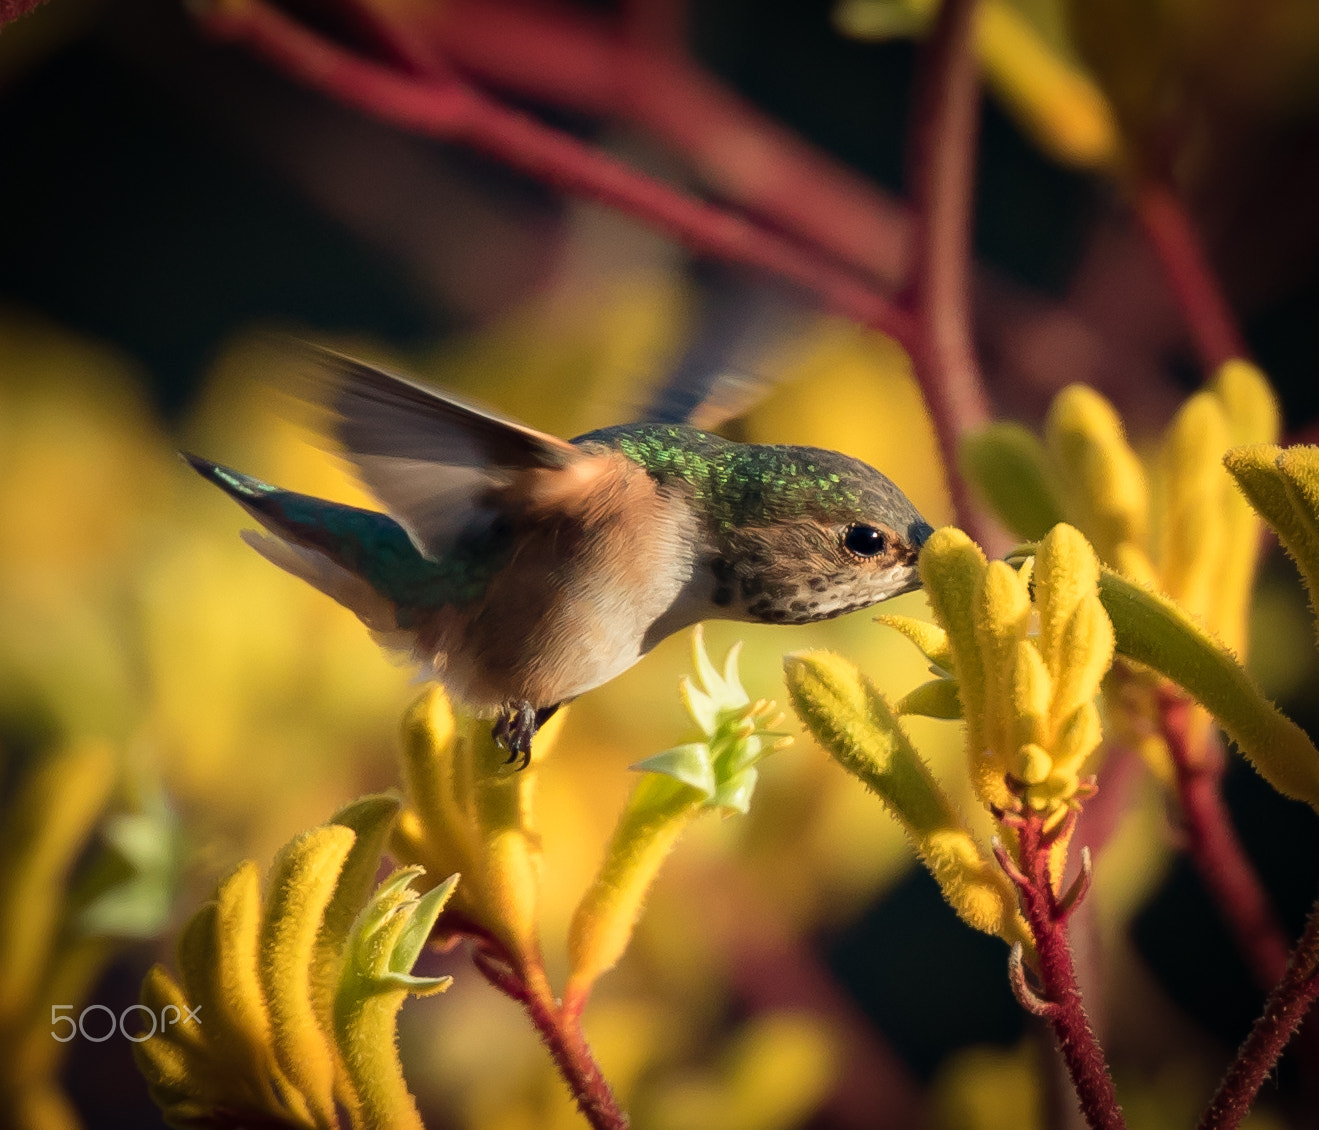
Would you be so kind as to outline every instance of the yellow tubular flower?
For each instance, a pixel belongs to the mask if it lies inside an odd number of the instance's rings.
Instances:
[[[1057,160],[1080,168],[1115,167],[1122,147],[1116,120],[1105,94],[1064,45],[1046,37],[1012,0],[981,0],[976,13],[976,47],[990,85],[1022,127],[1047,154]],[[938,8],[937,0],[841,0],[834,8],[834,24],[843,34],[862,39],[879,39],[922,34],[928,29]]]
[[[945,635],[924,633],[925,638],[951,650],[950,662],[967,727],[968,769],[980,800],[990,809],[1011,810],[1023,804],[1056,823],[1077,800],[1083,765],[1102,737],[1094,699],[1114,656],[1115,633],[1099,597],[1100,568],[1094,550],[1076,528],[1059,523],[1041,540],[1034,558],[1018,571],[1004,561],[984,564],[965,534],[952,528],[936,531],[922,552],[921,571],[929,600]],[[950,717],[935,683],[918,688],[909,698],[923,713]],[[922,638],[905,625],[897,624],[911,638]]]
[[[1020,537],[1035,541],[1043,536],[1042,517],[1058,511],[1088,536],[1103,562],[1142,587],[1168,593],[1239,656],[1245,652],[1247,613],[1258,548],[1259,521],[1219,464],[1230,445],[1275,440],[1280,422],[1275,398],[1261,371],[1243,360],[1226,362],[1204,390],[1188,400],[1166,430],[1149,490],[1144,470],[1128,443],[1119,416],[1099,393],[1076,385],[1059,392],[1048,414],[1043,444],[1017,425],[992,425],[966,441],[960,456],[961,466],[993,508]],[[1111,737],[1140,751],[1160,778],[1170,782],[1173,773],[1158,725],[1159,678],[1143,668],[1123,665],[1105,692]],[[1194,733],[1208,729],[1210,717],[1197,707],[1188,723]],[[1069,734],[1088,732],[1090,724],[1078,717]],[[1205,743],[1191,740],[1187,749],[1202,752]]]
[[[1205,617],[1226,645],[1242,658],[1246,655],[1248,610],[1259,552],[1260,518],[1234,483],[1225,474],[1222,495],[1223,548],[1217,584],[1213,588]],[[1282,424],[1277,401],[1262,371],[1245,360],[1231,360],[1222,366],[1210,386],[1222,404],[1233,446],[1276,442]]]
[[[1319,511],[1319,447],[1299,446],[1284,449],[1270,444],[1259,444],[1232,450],[1225,459],[1225,465],[1247,499],[1277,533],[1286,550],[1296,563],[1310,596],[1312,608],[1319,608]]]
[[[339,1128],[338,1107],[347,1111],[354,1130],[386,1125],[421,1128],[397,1060],[393,1018],[406,994],[425,995],[446,987],[449,979],[413,978],[409,973],[453,885],[453,878],[421,897],[408,888],[419,868],[397,872],[371,896],[370,889],[379,855],[399,807],[396,798],[378,795],[349,805],[335,820],[298,837],[279,853],[263,900],[256,864],[243,862],[186,925],[179,943],[180,984],[161,965],[151,969],[140,999],[161,1027],[134,1048],[138,1063],[167,1119],[178,1124],[228,1119],[313,1128]]]
[[[507,754],[491,737],[489,721],[456,718],[442,689],[431,686],[410,708],[404,720],[403,778],[407,802],[393,833],[392,850],[401,861],[419,864],[435,875],[459,872],[465,877],[451,901],[455,915],[485,930],[498,939],[510,956],[524,963],[539,963],[538,915],[541,857],[540,839],[534,827],[533,802],[537,779],[536,768],[552,748],[566,712],[561,710],[538,733],[530,768],[511,773],[506,764]]]
[[[967,730],[967,747],[971,754],[971,775],[979,796],[985,803],[1006,804],[1010,801],[1001,782],[979,754],[987,748],[985,730],[984,669],[976,634],[974,604],[977,587],[987,566],[983,552],[964,532],[946,526],[932,534],[923,548],[919,561],[919,571],[926,594],[936,618],[947,636],[953,675],[956,680]]]
[[[1071,385],[1058,394],[1050,408],[1045,425],[1045,442],[1060,478],[1069,519],[1088,534],[1100,558],[1142,583],[1154,578],[1147,551],[1148,487],[1145,472],[1127,441],[1122,422],[1106,398],[1084,385]]]
[[[1019,644],[1027,644],[1025,638],[1031,606],[1027,587],[1015,570],[1003,562],[994,560],[981,575],[975,597],[975,629],[983,673],[984,751],[973,748],[968,751],[974,767],[979,760],[978,754],[988,755],[985,772],[976,774],[976,780],[985,782],[980,794],[983,803],[1007,807],[1012,800],[1006,791],[1006,770],[1017,744],[1014,740],[1018,713],[1013,691]]]

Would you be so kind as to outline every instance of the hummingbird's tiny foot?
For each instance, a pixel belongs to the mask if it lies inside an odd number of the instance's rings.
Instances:
[[[524,701],[512,705],[500,716],[492,730],[492,737],[500,746],[509,750],[509,755],[504,764],[513,766],[515,772],[524,769],[530,762],[532,740],[540,724],[539,712],[529,703]]]

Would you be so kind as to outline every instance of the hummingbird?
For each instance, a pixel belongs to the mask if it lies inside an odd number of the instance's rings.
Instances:
[[[473,713],[496,720],[492,732],[519,770],[529,763],[532,737],[559,706],[623,673],[668,635],[709,618],[798,625],[864,608],[919,587],[916,558],[932,529],[893,481],[859,459],[815,447],[737,443],[677,422],[610,426],[567,441],[470,405],[415,380],[317,348],[314,399],[328,409],[329,429],[386,513],[288,491],[194,455],[183,456],[201,475],[234,498],[264,529],[242,534],[256,551],[354,612],[384,647],[402,652]]]

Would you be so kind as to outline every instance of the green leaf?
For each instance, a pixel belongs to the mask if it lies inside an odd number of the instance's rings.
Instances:
[[[159,793],[139,812],[118,814],[107,819],[101,832],[106,848],[69,900],[78,908],[72,919],[73,930],[82,935],[145,939],[157,936],[167,925],[179,883],[183,839],[178,817]]]

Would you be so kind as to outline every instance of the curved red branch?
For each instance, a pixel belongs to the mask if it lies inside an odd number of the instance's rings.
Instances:
[[[1182,201],[1167,184],[1148,179],[1136,188],[1135,211],[1162,267],[1170,289],[1181,310],[1202,365],[1210,374],[1227,360],[1248,356],[1242,333],[1209,265],[1203,247]]]
[[[5,25],[27,14],[42,4],[46,0],[0,0],[0,28]]]
[[[1175,769],[1177,791],[1185,823],[1186,851],[1262,990],[1268,990],[1277,984],[1288,964],[1288,941],[1258,875],[1237,838],[1221,792],[1226,757],[1217,741],[1204,750],[1191,750],[1188,724],[1192,703],[1180,694],[1166,693],[1159,702],[1160,728]]]
[[[242,42],[291,76],[343,102],[410,131],[473,148],[547,185],[608,205],[653,226],[698,253],[768,272],[811,293],[826,307],[906,343],[911,336],[911,318],[856,272],[820,259],[814,252],[729,210],[684,193],[640,173],[589,144],[494,101],[451,72],[426,80],[386,67],[345,50],[259,0],[224,0],[201,11],[200,21],[215,36]]]
[[[989,406],[973,345],[970,312],[970,271],[973,194],[980,98],[978,64],[972,42],[975,0],[947,0],[940,9],[934,32],[928,43],[912,136],[910,165],[916,214],[915,265],[912,299],[917,325],[911,348],[913,365],[926,399],[945,464],[958,523],[993,554],[1004,539],[972,499],[968,485],[958,471],[957,452],[961,437],[988,422]]]
[[[631,122],[682,157],[700,179],[723,199],[824,252],[839,263],[863,271],[885,288],[896,289],[909,280],[911,221],[910,210],[846,166],[771,119],[691,60],[672,31],[639,37],[633,25],[621,33],[607,21],[577,11],[492,0],[457,0],[436,9],[437,19],[423,31],[453,65],[486,86],[581,113]]]

